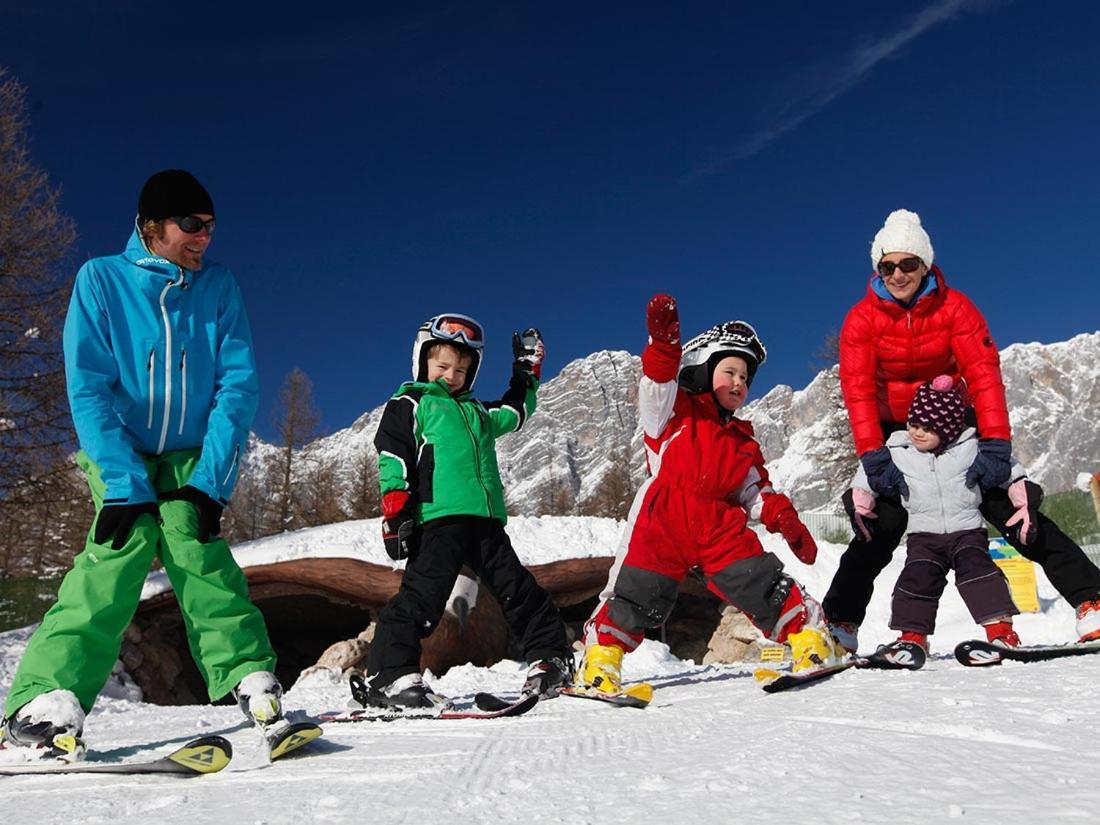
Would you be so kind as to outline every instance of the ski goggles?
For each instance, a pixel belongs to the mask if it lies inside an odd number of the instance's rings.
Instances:
[[[198,234],[202,229],[206,229],[208,234],[212,234],[215,227],[215,218],[205,220],[193,215],[175,216],[168,219],[174,222],[184,233],[191,234]]]
[[[923,265],[923,261],[917,257],[907,257],[898,262],[880,261],[876,268],[880,276],[884,278],[888,278],[894,275],[895,269],[899,269],[904,273],[909,274],[915,272]]]
[[[467,316],[456,314],[443,314],[432,319],[429,329],[432,337],[438,339],[458,342],[474,349],[481,350],[484,345],[484,332],[482,326],[475,320]]]

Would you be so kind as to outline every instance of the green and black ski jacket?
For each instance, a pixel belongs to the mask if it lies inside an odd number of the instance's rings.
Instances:
[[[495,449],[496,437],[519,430],[535,410],[538,381],[533,376],[515,373],[502,399],[485,405],[467,392],[452,395],[443,380],[428,383],[405,382],[386,404],[374,442],[379,454],[379,481],[382,495],[405,489],[418,503],[418,523],[449,516],[466,515],[494,518],[506,524],[507,516]]]

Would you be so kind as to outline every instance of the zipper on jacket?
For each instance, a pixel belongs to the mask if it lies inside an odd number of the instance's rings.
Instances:
[[[487,488],[483,478],[480,457],[477,442],[462,405],[459,401],[452,396],[452,400],[454,400],[457,405],[465,427],[471,441],[475,460],[475,473],[485,498],[487,512],[490,518],[493,517],[492,506]]]
[[[912,314],[911,310],[907,310],[906,315],[907,319],[908,341],[907,351],[908,353],[908,374],[911,375],[914,373],[915,365],[914,342],[912,319]]]
[[[162,291],[160,297],[160,306],[166,337],[165,379],[165,393],[164,412],[162,420],[161,434],[156,453],[158,455],[163,453],[167,437],[172,397],[172,367],[170,355],[172,351],[172,330],[166,303],[168,293],[174,287],[180,287],[184,280],[184,270],[179,266],[179,278],[175,281],[169,281]]]
[[[148,413],[147,428],[152,430],[153,422],[155,385],[154,373],[155,369],[155,347],[150,350],[147,366],[148,378]]]
[[[181,362],[180,366],[181,376],[181,405],[180,422],[178,431],[178,435],[182,436],[183,434],[186,417],[187,401],[187,371],[186,366],[187,360],[186,353],[186,349],[183,349],[181,355]]]
[[[235,448],[234,456],[229,468],[222,482],[223,489],[227,484],[235,469],[236,468],[240,453],[240,447],[238,444]]]

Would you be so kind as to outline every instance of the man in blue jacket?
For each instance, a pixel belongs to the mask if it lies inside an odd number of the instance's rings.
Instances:
[[[56,602],[29,643],[6,700],[0,746],[25,745],[40,755],[71,760],[83,756],[82,725],[118,658],[123,633],[133,617],[150,564],[159,557],[178,597],[192,654],[213,701],[233,691],[247,716],[263,726],[281,718],[281,688],[274,676],[275,658],[262,616],[248,598],[246,581],[220,534],[220,518],[233,489],[257,405],[258,386],[248,323],[237,281],[227,267],[203,260],[215,227],[214,206],[205,188],[186,170],[167,170],[153,174],[141,191],[135,229],[123,254],[88,260],[77,275],[63,333],[68,398],[80,446],[77,461],[87,477],[97,513],[85,547],[61,585]]]

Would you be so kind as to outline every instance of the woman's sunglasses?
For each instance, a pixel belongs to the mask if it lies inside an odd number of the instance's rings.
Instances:
[[[904,273],[909,274],[915,272],[923,265],[923,261],[917,257],[907,257],[898,262],[880,261],[877,266],[878,273],[884,278],[889,278],[894,274],[895,269],[899,269]]]

